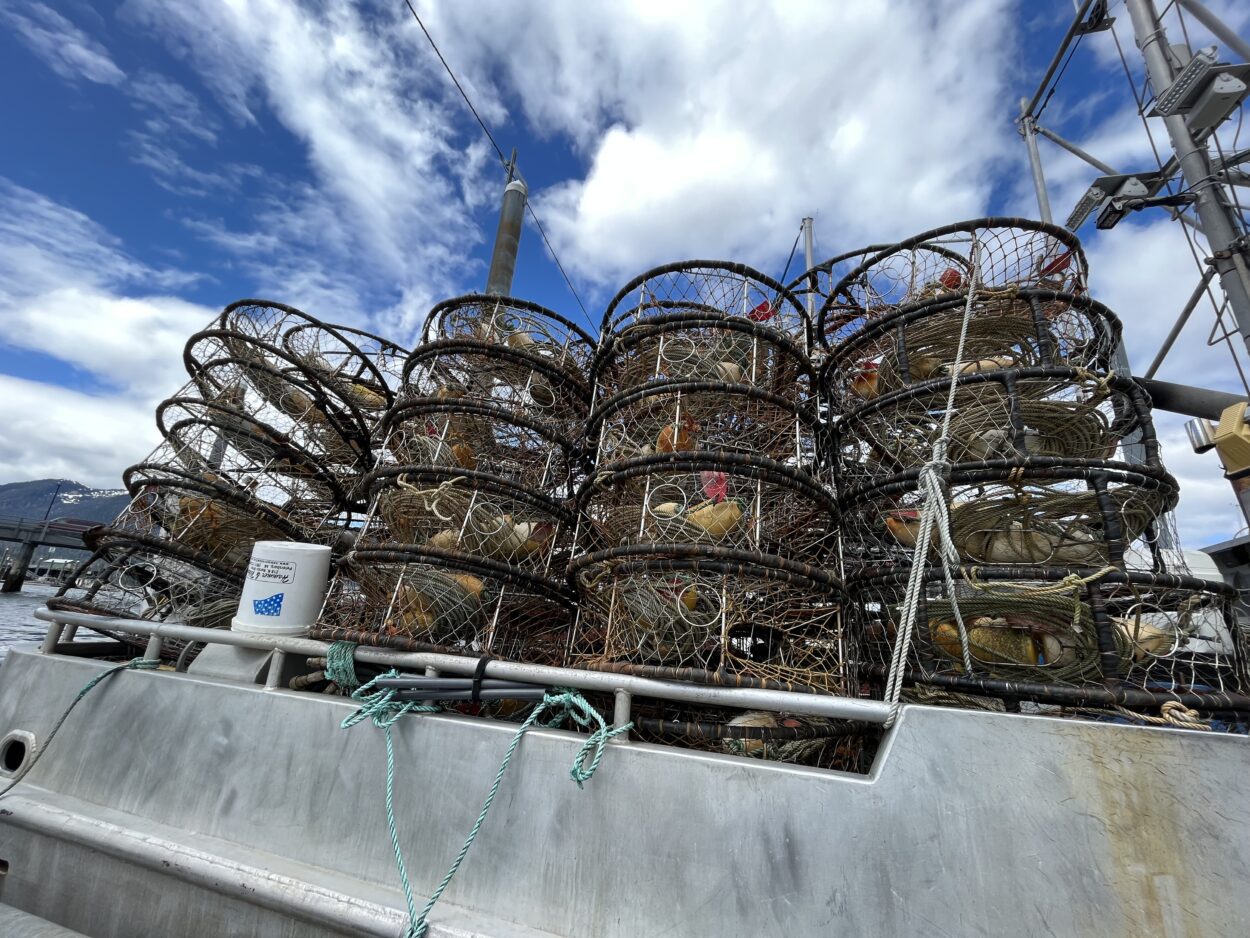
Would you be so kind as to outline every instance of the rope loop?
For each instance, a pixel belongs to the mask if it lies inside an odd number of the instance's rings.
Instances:
[[[324,675],[325,679],[351,692],[360,687],[360,681],[356,673],[354,665],[354,654],[356,647],[356,643],[345,641],[335,641],[329,645],[325,658]]]

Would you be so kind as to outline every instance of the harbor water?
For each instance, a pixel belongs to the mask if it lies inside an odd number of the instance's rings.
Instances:
[[[28,581],[19,593],[0,594],[0,665],[4,660],[9,646],[19,643],[41,641],[46,631],[47,625],[34,617],[34,612],[45,604],[48,598],[55,594],[56,586]]]

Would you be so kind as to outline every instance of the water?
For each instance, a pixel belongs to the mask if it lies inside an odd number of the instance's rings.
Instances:
[[[23,642],[42,641],[48,624],[34,618],[33,612],[42,606],[57,591],[55,586],[27,581],[20,593],[0,594],[0,663],[2,663],[9,645]]]

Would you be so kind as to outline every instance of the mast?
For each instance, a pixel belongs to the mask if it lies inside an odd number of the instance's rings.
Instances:
[[[801,224],[804,239],[805,261],[805,270],[811,271],[814,264],[814,241],[813,218],[809,216],[802,219]],[[814,277],[808,290],[806,301],[809,322],[814,314],[815,280]]]
[[[523,180],[515,177],[517,155],[514,148],[508,167],[508,180],[504,190],[496,236],[487,279],[486,294],[508,295],[512,286],[528,190]]]
[[[1244,341],[1250,349],[1250,275],[1236,218],[1222,199],[1219,180],[1213,175],[1206,147],[1197,143],[1182,114],[1174,114],[1162,118],[1188,190],[1195,196],[1195,207],[1210,247],[1211,260]],[[1144,59],[1147,75],[1157,97],[1162,96],[1175,79],[1163,28],[1152,0],[1125,0],[1138,46]]]

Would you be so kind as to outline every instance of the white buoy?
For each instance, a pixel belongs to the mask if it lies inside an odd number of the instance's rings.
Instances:
[[[296,636],[307,634],[319,614],[327,591],[331,550],[328,546],[282,541],[258,541],[254,545],[237,611],[232,621],[232,630],[269,635]]]

